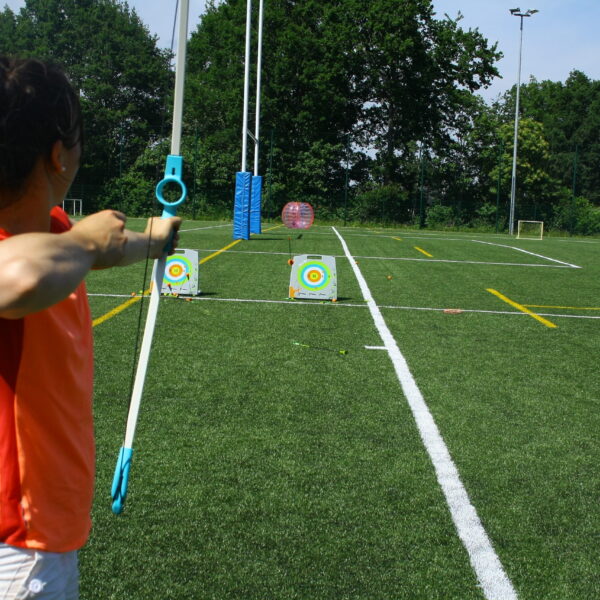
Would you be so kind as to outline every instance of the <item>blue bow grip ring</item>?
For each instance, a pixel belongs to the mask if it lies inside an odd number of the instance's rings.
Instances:
[[[162,217],[164,218],[171,217],[176,215],[176,207],[180,205],[185,200],[187,193],[187,189],[182,179],[183,165],[183,157],[176,155],[168,155],[166,160],[165,175],[163,179],[157,184],[155,193],[158,200],[164,207]],[[163,195],[163,187],[169,183],[176,183],[181,189],[181,195],[175,202],[168,202]]]

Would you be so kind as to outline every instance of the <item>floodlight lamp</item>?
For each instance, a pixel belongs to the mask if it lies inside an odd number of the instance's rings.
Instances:
[[[528,9],[527,12],[527,16],[530,16],[540,11],[536,9]]]
[[[514,9],[509,9],[510,13],[513,14],[520,12],[520,8],[512,8]]]

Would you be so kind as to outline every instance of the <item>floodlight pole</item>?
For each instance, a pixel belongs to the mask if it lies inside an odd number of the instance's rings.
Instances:
[[[513,235],[514,227],[515,210],[516,188],[516,176],[517,156],[518,138],[519,116],[520,88],[522,53],[523,29],[523,18],[531,16],[539,11],[535,9],[529,9],[523,14],[518,7],[514,9],[509,9],[509,12],[514,16],[520,17],[520,38],[517,87],[516,99],[515,116],[513,156],[511,183],[510,210],[509,215],[509,235]]]
[[[245,47],[245,65],[244,88],[243,113],[242,140],[242,149],[241,172],[245,172],[246,170],[247,147],[248,117],[249,90],[250,76],[250,53],[251,31],[251,22],[252,4],[251,0],[247,0],[246,32]]]

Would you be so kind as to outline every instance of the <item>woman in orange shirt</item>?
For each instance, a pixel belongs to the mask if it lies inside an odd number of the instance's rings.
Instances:
[[[82,126],[79,99],[63,72],[58,67],[38,61],[0,57],[0,598],[78,599],[77,550],[88,540],[94,473],[94,444],[92,414],[93,352],[90,313],[83,280],[90,269],[129,264],[146,258],[148,248],[152,258],[159,258],[172,234],[176,245],[180,218],[153,219],[142,234],[125,229],[126,215],[109,209],[72,224],[60,206],[79,168],[82,149]]]

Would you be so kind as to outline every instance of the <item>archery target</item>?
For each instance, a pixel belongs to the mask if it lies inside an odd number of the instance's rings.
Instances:
[[[337,280],[336,273],[335,258],[331,256],[320,256],[302,255],[294,257],[290,279],[289,294],[291,298],[333,299],[337,299]]]
[[[314,291],[323,289],[329,282],[331,278],[331,274],[329,269],[323,262],[317,261],[310,261],[305,263],[300,267],[298,275],[298,280],[301,286],[307,290]]]
[[[198,251],[181,249],[175,251],[175,253],[167,257],[163,279],[163,283],[161,292],[164,294],[172,294],[195,295],[199,294],[198,285]]]
[[[187,281],[193,269],[192,265],[187,257],[183,256],[175,256],[170,256],[166,264],[165,273],[163,280],[164,282],[173,286],[181,286],[186,281]]]

